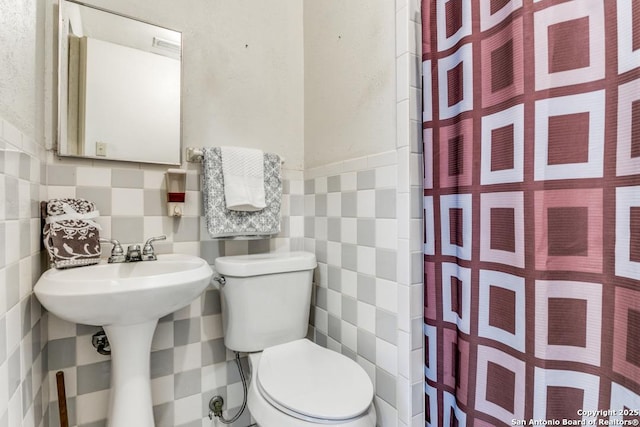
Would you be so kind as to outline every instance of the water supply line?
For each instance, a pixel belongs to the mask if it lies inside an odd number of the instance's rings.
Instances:
[[[225,419],[223,415],[223,409],[224,401],[222,397],[218,395],[210,399],[209,406],[209,417],[212,421],[214,416],[220,420],[224,424],[231,424],[238,420],[244,411],[246,407],[248,394],[246,378],[245,377],[240,360],[240,353],[235,351],[235,360],[240,376],[243,388],[243,402],[237,414],[229,420]]]

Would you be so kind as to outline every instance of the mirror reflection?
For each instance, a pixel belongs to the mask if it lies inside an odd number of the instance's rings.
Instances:
[[[181,33],[73,1],[60,1],[59,50],[59,134],[58,153],[63,156],[73,156],[115,160],[169,164],[180,164],[181,112]]]

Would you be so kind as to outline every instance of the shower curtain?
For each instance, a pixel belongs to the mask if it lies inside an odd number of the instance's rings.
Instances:
[[[424,324],[425,426],[566,425],[579,422],[588,425],[638,425],[640,409],[640,0],[422,0],[424,191]]]

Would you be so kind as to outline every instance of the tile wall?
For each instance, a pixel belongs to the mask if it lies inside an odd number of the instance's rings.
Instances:
[[[198,255],[212,263],[216,256],[303,249],[303,212],[298,202],[303,196],[302,172],[284,170],[282,229],[280,236],[272,240],[218,242],[209,239],[201,213],[200,164],[188,164],[186,205],[183,218],[177,219],[166,217],[164,167],[120,163],[113,167],[105,163],[53,158],[47,168],[47,181],[50,197],[83,197],[94,201],[100,211],[101,235],[115,238],[126,244],[142,242],[150,236],[167,235],[167,241],[154,243],[158,253],[176,252]],[[154,415],[158,427],[197,427],[213,425],[208,418],[208,402],[216,393],[223,396],[232,416],[242,401],[242,388],[232,354],[224,348],[219,292],[211,286],[198,301],[160,320],[152,345],[151,368]],[[110,358],[97,353],[91,344],[91,337],[98,329],[94,327],[73,324],[49,315],[49,331],[50,419],[53,426],[58,422],[57,403],[53,378],[57,370],[63,370],[67,379],[67,394],[72,426],[96,427],[105,425],[109,392]],[[234,425],[243,427],[251,424],[247,411]],[[110,250],[107,244],[102,251],[106,254]]]
[[[413,320],[412,315],[421,300],[421,251],[411,251],[401,234],[408,230],[412,221],[420,228],[420,207],[408,205],[409,195],[400,192],[398,152],[394,151],[351,160],[312,169],[305,172],[304,219],[305,249],[316,253],[319,265],[316,272],[312,316],[313,339],[319,344],[339,352],[357,361],[369,375],[375,387],[379,425],[387,427],[402,425],[402,413],[417,410],[419,416],[422,405],[417,403],[422,396],[421,365],[422,350],[420,342],[422,323],[420,315]],[[411,200],[420,201],[418,191]]]
[[[397,263],[397,170],[396,151],[313,169],[306,172],[304,201],[305,217],[304,232],[306,249],[316,254],[319,265],[317,270],[312,317],[315,342],[344,354],[355,360],[366,370],[375,386],[378,415],[381,419],[394,418],[397,405],[396,380],[398,373],[398,352],[397,329],[398,320]]]
[[[49,394],[47,371],[47,326],[46,315],[32,292],[33,287],[41,273],[40,226],[38,202],[46,189],[41,184],[44,154],[40,146],[31,141],[9,122],[0,118],[0,193],[4,197],[0,197],[0,427],[25,426],[34,427],[46,425]]]

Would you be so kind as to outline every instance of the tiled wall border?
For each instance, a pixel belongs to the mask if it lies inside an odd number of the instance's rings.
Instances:
[[[422,208],[422,183],[423,179],[421,101],[422,97],[421,82],[421,46],[422,32],[420,0],[396,0],[396,70],[397,92],[397,124],[398,180],[398,270],[407,274],[398,278],[400,316],[398,326],[398,340],[404,344],[398,347],[399,370],[398,381],[398,413],[397,426],[402,427],[424,426],[424,397],[423,368],[424,352],[422,339],[423,271],[422,251],[423,231]]]

